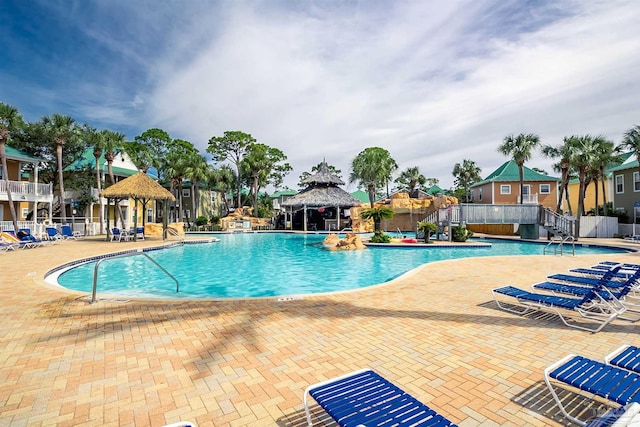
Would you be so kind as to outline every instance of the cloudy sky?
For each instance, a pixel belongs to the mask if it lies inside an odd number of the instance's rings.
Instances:
[[[402,169],[417,165],[425,176],[438,178],[445,189],[453,186],[452,168],[464,159],[474,160],[485,177],[507,159],[496,151],[503,138],[510,134],[537,132],[544,144],[558,145],[564,136],[575,134],[602,134],[619,143],[624,132],[640,122],[640,0],[509,0],[333,1],[77,0],[4,0],[0,12],[0,101],[16,106],[28,121],[58,112],[98,127],[121,131],[130,139],[150,128],[161,127],[174,138],[187,139],[204,153],[209,139],[231,129],[249,133],[260,142],[283,150],[294,170],[285,183],[295,189],[299,175],[324,159],[341,170],[343,179],[348,180],[350,162],[364,148],[376,146],[386,148]],[[542,168],[553,175],[552,162],[537,154],[527,166]]]

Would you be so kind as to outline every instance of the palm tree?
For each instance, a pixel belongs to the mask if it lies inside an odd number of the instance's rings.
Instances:
[[[396,178],[394,182],[398,183],[400,188],[408,191],[411,197],[415,197],[418,189],[422,189],[427,182],[427,178],[420,173],[418,165],[413,167],[409,167],[400,173],[400,175]]]
[[[79,130],[74,119],[69,116],[61,115],[56,113],[51,116],[45,116],[42,121],[46,129],[53,138],[56,145],[57,165],[59,185],[59,195],[61,214],[61,220],[63,224],[66,223],[66,210],[63,172],[64,168],[63,161],[63,147],[69,140],[78,136]]]
[[[382,219],[392,219],[394,216],[394,211],[388,207],[384,206],[380,206],[378,207],[374,207],[362,210],[361,214],[361,218],[365,220],[373,219],[374,223],[374,232],[380,232],[380,225]]]
[[[584,196],[590,169],[595,162],[597,156],[596,151],[596,138],[588,134],[583,136],[573,136],[569,137],[568,142],[572,149],[572,155],[569,162],[575,167],[578,172],[579,186],[578,205],[578,209],[576,217],[576,223],[575,238],[579,238],[580,226],[580,219],[584,212]]]
[[[115,184],[115,178],[113,172],[113,163],[117,152],[122,151],[125,141],[125,135],[120,132],[116,132],[106,129],[102,131],[103,139],[104,156],[107,163],[109,178],[110,176],[111,185]],[[121,210],[116,201],[116,209],[122,225],[124,228],[125,220]]]
[[[606,177],[606,169],[610,164],[618,161],[619,157],[617,151],[613,142],[608,140],[603,136],[599,136],[594,139],[594,158],[592,178],[595,184],[595,213],[597,217],[599,211],[598,206],[598,180],[600,180],[602,187],[603,199],[604,203],[603,208],[603,212],[604,216],[607,216],[607,210],[606,189],[605,185]]]
[[[11,192],[6,159],[6,143],[9,138],[12,131],[22,124],[22,118],[17,109],[14,107],[0,102],[0,155],[3,177],[5,184],[10,211],[14,228],[14,232],[18,233],[17,215]]]
[[[85,125],[84,128],[84,137],[89,146],[93,146],[93,153],[95,160],[96,186],[99,197],[99,214],[100,234],[104,234],[104,224],[102,198],[100,195],[102,192],[101,184],[100,161],[104,147],[104,135],[102,132],[98,132],[95,128]]]
[[[397,163],[391,157],[388,151],[382,148],[376,147],[369,147],[360,152],[354,159],[351,166],[350,182],[354,182],[358,181],[367,191],[369,195],[370,207],[373,208],[374,204],[376,191],[381,188],[389,181],[395,165],[397,169]]]
[[[636,125],[630,129],[624,134],[623,139],[619,146],[619,149],[629,151],[634,155],[638,161],[638,169],[640,172],[640,125]]]
[[[462,164],[458,163],[455,164],[452,173],[455,178],[455,184],[457,188],[463,188],[464,190],[465,202],[469,203],[470,186],[476,182],[481,181],[481,168],[479,168],[473,160],[464,159]]]
[[[229,213],[227,194],[233,191],[236,180],[235,173],[231,167],[227,165],[223,165],[218,168],[210,171],[208,178],[209,185],[214,187],[222,192],[223,199],[225,207],[225,213]]]
[[[540,143],[538,135],[530,133],[531,134],[520,134],[516,136],[510,135],[504,138],[503,143],[499,146],[498,150],[501,154],[512,157],[513,161],[517,164],[519,172],[520,186],[520,203],[523,204],[524,182],[524,163],[530,159],[532,155],[532,151],[539,146]]]
[[[199,207],[199,194],[198,187],[199,183],[206,179],[209,170],[209,166],[206,162],[206,159],[198,153],[193,153],[189,154],[186,160],[185,177],[191,182],[192,207],[192,214],[194,219],[198,217]]]
[[[554,169],[561,172],[561,179],[560,194],[558,200],[556,211],[557,213],[561,213],[562,200],[564,194],[569,210],[569,214],[572,215],[572,210],[569,195],[569,191],[568,187],[570,174],[569,173],[571,167],[570,158],[572,154],[572,150],[567,137],[563,138],[563,144],[557,147],[549,145],[544,145],[541,150],[543,155],[548,158],[559,159],[558,163],[554,164]]]

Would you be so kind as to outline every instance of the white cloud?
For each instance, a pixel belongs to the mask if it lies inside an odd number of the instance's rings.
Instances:
[[[82,118],[125,125],[140,132],[152,127],[162,127],[174,137],[190,140],[204,152],[209,138],[230,129],[251,133],[258,141],[282,149],[295,170],[285,182],[295,188],[298,176],[325,158],[348,178],[350,161],[365,147],[380,146],[389,150],[401,167],[418,166],[426,176],[439,178],[444,188],[453,185],[452,166],[466,158],[477,162],[485,176],[507,159],[496,151],[503,138],[510,133],[536,132],[546,144],[558,144],[565,135],[588,133],[603,134],[618,142],[623,132],[639,122],[640,102],[637,77],[640,73],[640,30],[636,27],[640,6],[636,0],[535,2],[481,0],[470,2],[293,2],[256,1],[248,2],[161,2],[150,10],[142,3],[119,3],[106,9],[95,5],[90,28],[85,29],[88,39],[115,55],[113,65],[78,82],[74,108]],[[551,171],[551,161],[537,156],[528,164]],[[80,6],[69,13],[80,29],[83,18]],[[121,33],[113,33],[114,22],[125,28]]]

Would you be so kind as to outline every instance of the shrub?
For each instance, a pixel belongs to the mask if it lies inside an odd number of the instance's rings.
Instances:
[[[388,243],[391,241],[391,237],[383,232],[379,230],[375,231],[374,235],[370,240],[371,243]]]
[[[418,223],[417,231],[420,233],[423,233],[425,242],[429,241],[431,235],[437,231],[437,225],[433,223],[429,222],[424,222],[424,221]]]
[[[200,216],[195,219],[195,224],[198,226],[203,226],[207,224],[208,223],[208,219],[204,216]]]
[[[452,228],[451,226],[452,236],[452,240],[458,242],[465,242],[465,241],[473,236],[473,232],[465,227],[463,226],[453,226]]]

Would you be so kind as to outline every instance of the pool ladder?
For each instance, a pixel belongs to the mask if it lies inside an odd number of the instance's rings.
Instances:
[[[575,240],[573,236],[569,235],[560,239],[560,241],[552,239],[551,237],[551,241],[544,247],[543,254],[547,255],[546,254],[548,249],[550,249],[551,245],[558,242],[558,245],[554,247],[554,255],[559,255],[557,254],[563,255],[564,244],[570,242],[572,246],[571,245],[572,251],[572,255],[575,256]]]
[[[170,235],[174,237],[176,237],[182,244],[184,241],[184,237],[179,234],[174,230],[170,228],[168,228],[164,230],[164,238],[167,239],[169,234]]]
[[[92,304],[96,302],[97,285],[98,271],[100,265],[104,260],[116,258],[121,258],[128,257],[136,255],[143,255],[159,268],[163,272],[173,280],[176,284],[176,293],[180,292],[179,291],[179,283],[177,279],[169,272],[156,261],[152,258],[145,252],[142,251],[142,249],[138,249],[137,251],[119,255],[117,255],[107,258],[103,258],[97,261],[94,270],[93,284],[92,293],[92,297],[90,303]]]

